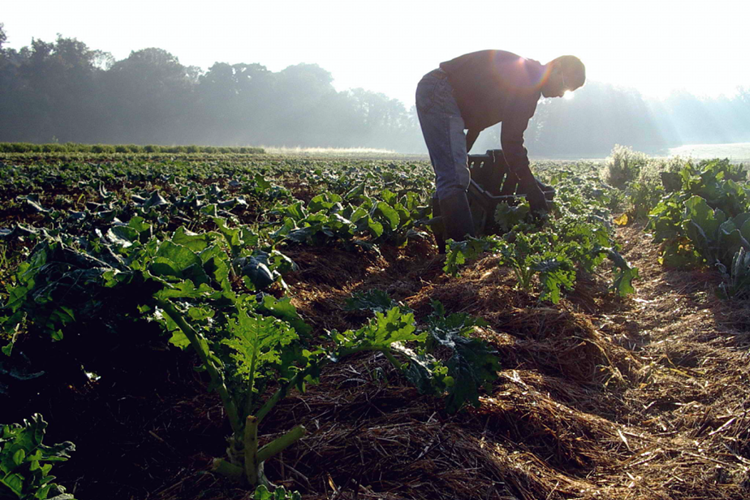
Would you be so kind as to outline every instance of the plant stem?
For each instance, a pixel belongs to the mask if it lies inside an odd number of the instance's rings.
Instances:
[[[222,373],[214,364],[209,357],[210,352],[207,344],[205,338],[198,332],[187,322],[179,311],[168,301],[163,299],[157,299],[156,303],[178,326],[189,340],[191,345],[197,353],[210,376],[219,394],[228,416],[232,429],[236,435],[240,433],[242,427],[236,405],[229,392]]]
[[[241,481],[244,475],[242,468],[227,461],[223,459],[215,458],[212,465],[212,470],[217,473],[223,476],[227,477],[236,481]]]
[[[258,350],[257,348],[253,350],[251,361],[250,374],[250,378],[245,405],[244,414],[249,415],[251,412],[254,401],[253,393],[254,387],[255,377],[255,373],[257,358]],[[256,339],[258,334],[258,320],[255,316],[255,323],[256,327],[255,331]]]
[[[262,463],[276,455],[288,447],[300,440],[306,433],[305,427],[300,425],[295,427],[291,430],[261,448],[257,453],[257,457],[258,463]]]
[[[290,388],[297,384],[298,380],[308,375],[308,369],[305,369],[298,372],[288,381],[280,386],[270,399],[266,401],[266,402],[256,414],[256,418],[258,419],[258,424],[268,414],[275,405],[277,403],[286,396]],[[328,362],[323,362],[318,366],[320,367],[324,366]]]
[[[258,456],[258,429],[259,419],[251,415],[247,417],[244,432],[244,461],[245,473],[247,480],[251,487],[255,487],[259,482],[259,473],[258,468],[261,461]]]
[[[390,351],[389,349],[383,349],[382,351],[385,356],[388,360],[395,368],[401,372],[403,372],[403,366],[393,355]]]

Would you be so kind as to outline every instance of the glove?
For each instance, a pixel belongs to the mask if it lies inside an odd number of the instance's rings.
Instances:
[[[527,200],[529,201],[531,211],[536,215],[540,216],[550,211],[544,194],[538,185],[535,183],[529,187],[526,193]]]

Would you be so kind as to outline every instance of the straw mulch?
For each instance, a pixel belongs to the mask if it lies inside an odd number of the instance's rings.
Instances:
[[[440,256],[419,257],[396,253],[367,260],[365,269],[348,261],[323,263],[310,254],[293,256],[306,267],[296,276],[293,294],[300,310],[318,328],[350,328],[362,323],[365,317],[343,311],[343,301],[352,291],[391,286],[390,291],[423,318],[431,311],[431,300],[440,300],[448,311],[469,313],[485,318],[490,325],[475,332],[496,348],[503,367],[496,385],[482,397],[480,406],[449,416],[439,400],[422,396],[402,379],[381,355],[365,355],[326,370],[319,385],[283,400],[261,430],[267,440],[301,422],[309,430],[306,438],[266,465],[267,475],[275,482],[300,491],[306,499],[669,499],[750,499],[750,354],[750,315],[746,304],[719,300],[714,294],[718,281],[713,272],[664,270],[657,262],[657,249],[639,227],[619,229],[626,256],[641,272],[637,295],[622,300],[604,293],[602,280],[595,277],[557,306],[539,303],[535,298],[515,289],[513,276],[490,256],[470,264],[456,280],[440,274]],[[246,491],[221,489],[210,473],[177,479],[157,495],[159,499],[215,498],[251,498]]]

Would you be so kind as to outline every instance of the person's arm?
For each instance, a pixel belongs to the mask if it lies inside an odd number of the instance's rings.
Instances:
[[[467,131],[466,142],[466,148],[467,154],[469,153],[480,133],[480,129],[470,129]]]
[[[524,145],[524,133],[528,125],[530,117],[525,117],[525,114],[514,114],[503,121],[501,131],[501,145],[505,159],[510,169],[519,179],[521,188],[524,190],[533,212],[539,213],[548,211],[546,199],[529,167],[528,153]]]
[[[521,181],[533,176],[530,170],[527,150],[524,146],[524,133],[528,125],[528,119],[518,118],[514,116],[508,118],[502,122],[501,129],[501,147],[506,161],[511,171],[517,175]]]

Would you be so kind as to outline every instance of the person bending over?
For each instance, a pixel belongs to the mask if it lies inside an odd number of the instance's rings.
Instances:
[[[438,68],[426,74],[418,84],[416,94],[416,107],[423,134],[436,176],[436,191],[447,237],[459,241],[475,234],[467,197],[470,175],[467,160],[468,153],[481,131],[501,122],[501,148],[510,170],[518,176],[521,190],[525,192],[533,213],[547,212],[547,201],[530,170],[527,151],[524,145],[524,133],[541,97],[559,97],[582,86],[585,82],[585,67],[577,57],[568,55],[559,57],[544,65],[509,52],[496,50],[484,50],[463,55],[440,64]]]

